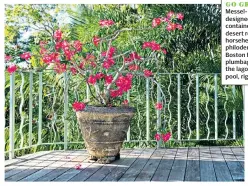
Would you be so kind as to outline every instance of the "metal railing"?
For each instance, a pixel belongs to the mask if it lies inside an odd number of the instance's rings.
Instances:
[[[243,136],[243,121],[242,88],[239,86],[222,86],[220,82],[220,74],[198,73],[164,73],[156,76],[156,80],[159,84],[154,83],[151,79],[139,77],[135,78],[132,89],[123,97],[128,100],[131,106],[135,107],[137,112],[127,133],[126,143],[137,142],[155,142],[153,134],[157,133],[159,128],[165,128],[172,133],[171,141],[188,141],[211,140],[235,140]],[[23,72],[19,71],[11,75],[7,75],[5,92],[6,98],[6,108],[9,114],[6,114],[5,141],[5,153],[8,153],[10,159],[14,157],[14,152],[18,150],[44,145],[62,144],[66,150],[70,144],[84,143],[83,142],[77,123],[75,114],[72,109],[71,104],[76,100],[91,99],[89,88],[69,72],[66,72],[60,76],[48,71],[38,72],[33,71]],[[158,102],[163,102],[163,110],[155,110],[154,105]],[[157,147],[161,146],[163,142],[157,141]]]

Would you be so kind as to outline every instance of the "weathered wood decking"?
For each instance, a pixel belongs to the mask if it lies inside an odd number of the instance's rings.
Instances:
[[[70,151],[61,151],[41,152],[25,156],[15,159],[5,161],[5,181],[244,181],[244,151],[243,147],[204,147],[196,148],[181,148],[159,149],[127,149],[121,151],[121,159],[110,164],[100,164],[87,162],[87,154],[86,150]],[[81,164],[81,170],[74,169],[76,164]]]

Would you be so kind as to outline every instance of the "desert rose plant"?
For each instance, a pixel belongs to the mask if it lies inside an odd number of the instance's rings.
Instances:
[[[154,40],[148,41],[144,41],[142,47],[143,50],[148,50],[153,54],[148,57],[142,56],[136,51],[121,51],[112,44],[122,32],[127,32],[147,30],[158,29],[155,27],[166,27],[167,32],[174,32],[177,30],[183,30],[182,22],[184,18],[183,13],[175,13],[171,11],[164,17],[154,18],[151,22],[151,27],[145,28],[129,28],[115,29],[115,22],[112,20],[100,20],[99,25],[102,29],[108,30],[106,36],[94,36],[91,43],[83,43],[79,40],[71,41],[67,40],[63,33],[63,31],[59,29],[54,31],[53,36],[49,41],[40,41],[40,52],[38,56],[33,56],[41,59],[43,64],[43,69],[49,68],[49,69],[53,68],[56,73],[60,74],[68,70],[70,70],[73,75],[79,74],[88,85],[95,103],[102,106],[113,106],[112,101],[117,98],[122,96],[132,88],[132,79],[138,74],[151,79],[156,83],[153,72],[149,69],[142,69],[140,65],[150,59],[158,53],[166,55],[167,51],[165,47]],[[8,63],[7,72],[11,74],[17,70],[18,70],[18,66],[12,62],[12,56],[5,54],[5,61]],[[77,100],[72,104],[74,111],[80,111],[84,109],[89,102],[84,102]],[[166,141],[170,138],[170,133],[165,134],[156,134],[154,139]],[[28,62],[32,55],[30,52],[26,52],[20,55],[20,57]],[[95,47],[91,52],[84,52],[83,47],[87,48],[88,46]],[[160,102],[155,105],[156,110],[161,110],[164,105]],[[127,107],[128,101],[124,100],[122,104]],[[108,33],[110,29],[112,33]]]

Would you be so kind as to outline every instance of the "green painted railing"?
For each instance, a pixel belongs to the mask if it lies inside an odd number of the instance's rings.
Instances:
[[[127,138],[125,143],[139,142],[155,142],[154,135],[161,127],[166,129],[172,133],[171,141],[188,141],[211,140],[235,140],[243,137],[243,102],[242,87],[238,86],[221,86],[220,74],[198,73],[162,73],[155,76],[155,78],[158,83],[154,83],[151,79],[138,76],[133,83],[133,89],[127,93],[123,99],[128,99],[131,106],[135,107],[137,112],[127,133]],[[90,95],[90,87],[86,86],[78,77],[66,72],[59,76],[51,71],[36,72],[34,71],[19,71],[10,75],[6,74],[6,86],[5,90],[6,100],[6,109],[5,146],[5,153],[8,153],[10,159],[14,157],[14,152],[23,149],[44,145],[62,144],[66,150],[70,144],[79,144],[83,142],[77,123],[75,114],[72,109],[71,104],[76,100],[88,100],[92,99]],[[163,102],[163,110],[155,110],[154,105],[158,102]],[[163,142],[157,141],[157,147],[161,147]]]

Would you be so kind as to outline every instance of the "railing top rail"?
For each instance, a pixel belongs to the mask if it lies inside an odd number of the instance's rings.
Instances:
[[[184,75],[196,74],[203,75],[207,75],[222,74],[219,72],[214,73],[212,72],[167,72],[163,73],[157,73],[157,75],[170,75],[168,74],[174,75],[181,74],[179,75],[183,75],[186,74]],[[26,73],[33,72],[52,72],[55,70],[53,69],[20,69],[15,72],[18,72]],[[67,72],[70,72],[68,69]]]

